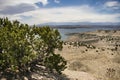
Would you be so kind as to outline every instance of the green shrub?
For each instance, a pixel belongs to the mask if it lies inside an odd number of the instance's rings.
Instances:
[[[26,72],[30,72],[31,68],[37,64],[42,65],[48,68],[50,68],[50,70],[54,69],[57,71],[55,72],[61,73],[61,71],[65,69],[66,65],[66,62],[63,57],[54,53],[55,49],[57,49],[61,50],[62,48],[62,43],[60,34],[57,30],[47,27],[35,27],[37,26],[30,27],[29,25],[25,24],[21,24],[20,22],[16,21],[12,21],[12,22],[7,19],[9,18],[0,18],[0,72],[3,73],[8,73],[10,72],[13,76],[17,74],[21,74]],[[50,64],[49,66],[47,65]]]

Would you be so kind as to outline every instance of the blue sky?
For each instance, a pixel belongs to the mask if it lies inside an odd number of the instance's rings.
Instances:
[[[36,24],[47,24],[51,23],[55,24],[60,23],[79,23],[83,22],[96,23],[116,23],[120,23],[120,0],[18,0],[0,0],[0,17],[8,17],[12,20],[16,20],[16,19],[22,22],[22,23],[26,23],[31,25]]]

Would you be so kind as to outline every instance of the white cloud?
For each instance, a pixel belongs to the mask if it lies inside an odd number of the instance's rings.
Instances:
[[[109,8],[116,9],[120,8],[120,3],[117,1],[109,1],[105,3],[104,6]]]
[[[55,3],[60,3],[60,0],[54,0]]]
[[[17,14],[12,16],[8,15],[9,18],[14,19],[16,18],[21,21],[21,22],[31,24],[29,25],[36,24],[40,24],[52,22],[120,22],[120,20],[117,18],[120,17],[120,14],[102,14],[98,13],[93,9],[95,8],[89,8],[91,7],[84,5],[86,6],[82,6],[68,7],[54,8],[42,9],[38,9],[34,11],[24,12],[26,13]],[[22,20],[21,15],[26,16],[32,16],[31,18],[27,19],[23,19]]]
[[[0,10],[5,8],[9,6],[13,6],[21,4],[33,4],[39,2],[40,2],[44,5],[48,4],[48,0],[0,0]]]
[[[39,8],[35,3],[41,2],[43,5],[44,6],[48,4],[48,0],[0,0],[0,14],[11,14],[11,15],[20,13],[32,11]]]
[[[20,5],[6,7],[5,9],[1,10],[0,9],[0,13],[5,15],[8,14],[10,15],[17,14],[25,12],[33,11],[33,10],[37,9],[34,5],[28,4],[18,4]]]

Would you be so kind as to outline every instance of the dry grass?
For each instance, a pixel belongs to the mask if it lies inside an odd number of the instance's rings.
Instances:
[[[98,31],[94,31],[96,32],[87,32],[87,34],[95,34],[101,36],[108,36],[109,34],[109,37],[103,37],[102,41],[101,39],[97,42],[90,43],[90,44],[88,42],[88,45],[91,45],[95,46],[95,48],[88,48],[85,46],[76,46],[70,45],[68,44],[63,46],[63,50],[61,51],[55,51],[58,53],[62,55],[68,62],[68,69],[67,67],[68,72],[66,71],[62,73],[64,73],[70,77],[72,77],[72,79],[71,80],[101,80],[120,80],[120,50],[120,46],[119,45],[118,50],[112,51],[111,49],[113,48],[114,50],[115,44],[113,43],[120,43],[119,41],[120,41],[119,36],[120,38],[119,32],[120,34],[120,31],[99,31],[99,34]],[[76,42],[78,39],[80,42],[80,39],[76,36],[71,36],[70,41]],[[82,72],[86,73],[88,77],[89,76],[91,75],[92,77],[92,79],[90,79],[91,77],[89,77],[85,78],[81,77],[79,73],[80,73]],[[76,73],[76,77],[78,73],[78,76],[80,77],[75,78],[74,74]],[[106,40],[110,38],[112,38],[112,41],[108,41]],[[117,38],[118,39],[117,41],[113,38]],[[70,69],[71,73],[68,73]],[[76,38],[74,37],[77,37],[77,40]],[[95,39],[93,38],[92,38],[93,40]],[[115,36],[117,37],[113,37],[114,36]],[[84,34],[86,34],[85,32]],[[73,70],[73,74],[72,72]],[[82,79],[80,78],[84,78]]]

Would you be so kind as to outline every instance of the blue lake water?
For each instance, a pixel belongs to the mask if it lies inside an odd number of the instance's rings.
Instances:
[[[67,39],[68,36],[65,34],[72,33],[76,33],[85,32],[99,30],[114,30],[116,28],[104,27],[95,27],[93,28],[76,28],[68,29],[64,29],[62,28],[57,30],[60,32],[60,33],[62,37],[62,41],[63,40]]]

